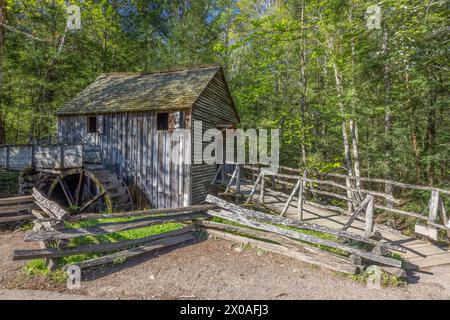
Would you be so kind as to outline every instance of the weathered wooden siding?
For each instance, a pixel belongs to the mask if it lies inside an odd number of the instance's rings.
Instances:
[[[70,145],[77,144],[85,144],[96,145],[100,144],[101,135],[103,126],[102,123],[103,119],[103,115],[97,115],[97,123],[98,127],[97,129],[98,133],[87,133],[87,116],[83,115],[70,115],[68,116],[63,116],[58,118],[58,137],[59,141]]]
[[[116,113],[103,115],[103,133],[101,137],[101,148],[103,165],[109,168],[128,184],[137,187],[146,194],[153,207],[158,208],[178,207],[189,205],[189,188],[187,176],[189,165],[184,163],[183,159],[189,154],[189,141],[184,141],[184,137],[173,138],[174,131],[157,131],[156,124],[156,113],[148,112],[140,113]],[[173,163],[171,151],[179,143],[183,144],[183,148],[177,148],[179,159],[178,163]]]
[[[215,128],[219,125],[237,124],[239,120],[234,107],[231,95],[229,93],[223,73],[220,70],[205,89],[194,105],[192,117],[194,121],[202,121],[202,126],[203,132],[211,128]],[[192,204],[202,203],[205,199],[207,194],[212,191],[214,187],[211,184],[216,172],[216,165],[198,164],[193,164],[192,169]],[[203,143],[203,148],[211,142],[194,141],[195,136],[192,139],[193,143]],[[224,150],[225,153],[225,145]]]
[[[52,145],[48,146],[34,145],[12,145],[10,146],[0,146],[0,167],[7,168],[11,170],[22,170],[29,167],[33,167],[37,169],[60,169],[81,167],[83,163],[83,145],[74,145],[70,146],[64,145]]]

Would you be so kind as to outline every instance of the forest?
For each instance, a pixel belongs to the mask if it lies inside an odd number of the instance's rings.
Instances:
[[[206,64],[221,64],[224,68],[241,120],[241,128],[281,128],[281,164],[318,171],[333,171],[363,176],[385,178],[425,185],[450,186],[450,135],[449,80],[449,4],[442,0],[387,0],[383,1],[337,0],[83,0],[73,1],[51,0],[0,0],[0,144],[32,143],[56,134],[55,110],[78,93],[103,72],[143,72]],[[81,15],[81,28],[73,31],[67,28],[67,5],[78,5]],[[379,9],[372,13],[375,4]]]

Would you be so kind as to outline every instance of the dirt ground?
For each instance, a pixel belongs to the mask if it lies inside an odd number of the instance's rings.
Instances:
[[[23,232],[0,234],[0,299],[232,299],[450,299],[450,266],[435,267],[409,276],[412,283],[401,287],[392,287],[381,289],[368,289],[365,285],[355,281],[292,259],[274,254],[261,252],[254,249],[247,249],[240,252],[230,242],[214,239],[209,239],[169,250],[134,258],[122,264],[103,267],[83,274],[82,288],[75,291],[66,289],[64,285],[52,285],[47,279],[27,277],[22,271],[23,261],[12,261],[11,255],[13,248],[37,248],[36,244],[23,242]]]

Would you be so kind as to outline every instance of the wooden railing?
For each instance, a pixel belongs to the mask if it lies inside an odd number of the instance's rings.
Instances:
[[[265,175],[262,169],[264,167],[245,165],[237,165],[226,184],[226,194],[234,183],[236,193],[240,193],[242,180],[251,180],[253,185],[251,192],[247,199],[247,203],[251,200],[257,190],[259,191],[259,201],[263,203],[266,192],[288,198],[280,214],[283,217],[293,200],[297,200],[298,213],[299,219],[303,220],[303,204],[307,203],[321,208],[349,215],[351,224],[365,208],[366,217],[373,217],[366,220],[374,220],[376,210],[382,211],[409,218],[420,220],[422,224],[416,224],[414,232],[428,237],[433,240],[437,240],[438,229],[447,231],[447,235],[450,236],[450,225],[442,198],[444,196],[450,195],[450,190],[435,187],[414,185],[390,180],[364,177],[355,177],[337,173],[324,173],[316,172],[312,173],[282,166],[277,174]],[[368,184],[388,184],[403,189],[430,192],[428,205],[422,213],[402,209],[394,207],[406,204],[409,200],[399,200],[392,194],[388,194],[382,191],[383,188],[373,188]],[[347,209],[335,204],[321,203],[322,198],[329,199],[337,199],[347,203]],[[366,223],[367,235],[372,231],[373,221]],[[348,179],[353,183],[339,182]],[[368,186],[363,186],[363,182]]]

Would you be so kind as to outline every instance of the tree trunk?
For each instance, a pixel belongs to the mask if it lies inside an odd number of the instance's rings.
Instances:
[[[384,126],[385,132],[385,142],[384,146],[385,154],[385,177],[388,181],[392,179],[392,165],[391,161],[392,141],[392,122],[391,99],[391,90],[390,67],[388,62],[389,48],[389,32],[386,24],[383,29],[383,39],[382,48],[384,59],[383,75],[384,75],[385,103],[385,122]],[[393,191],[392,185],[388,184],[385,184],[385,193],[392,195]],[[388,206],[391,207],[394,205],[388,201]]]
[[[411,90],[409,84],[409,74],[406,70],[405,77],[406,89],[408,93],[408,97],[407,102],[408,106],[408,110],[411,121],[411,144],[415,159],[415,163],[416,183],[420,184],[421,171],[420,164],[420,155],[418,142],[417,135],[417,130],[415,118],[415,107],[413,103]]]
[[[429,108],[427,120],[426,135],[426,155],[429,157],[433,156],[435,153],[436,123],[436,113],[435,108],[436,94],[432,88],[429,94]],[[433,185],[435,181],[435,161],[432,159],[427,161],[427,176],[429,185]]]
[[[343,101],[343,89],[341,80],[341,76],[338,69],[336,64],[333,62],[333,67],[335,75],[336,87],[338,93],[339,107],[342,119],[342,129],[344,149],[344,155],[346,163],[347,168],[348,176],[353,176],[352,169],[352,164],[350,152],[350,148],[348,135],[347,130],[347,122],[345,118],[345,107]],[[351,182],[350,178],[346,178],[346,186],[351,189]],[[351,190],[347,190],[347,194],[348,198],[353,198]],[[348,208],[349,212],[352,212],[352,204],[349,200],[348,204]]]
[[[4,121],[3,98],[3,92],[4,94],[3,85],[3,71],[4,49],[4,28],[3,26],[6,22],[6,0],[0,0],[0,145],[5,144],[6,142],[5,121]]]
[[[301,75],[302,93],[300,102],[301,116],[301,124],[302,128],[301,129],[302,133],[301,144],[301,154],[303,165],[307,166],[306,165],[306,159],[305,134],[306,133],[305,128],[305,114],[307,107],[307,87],[308,85],[305,68],[306,70],[306,38],[304,28],[305,30],[305,1],[302,1],[301,8],[301,19],[302,35],[301,58],[301,62],[300,67]]]

